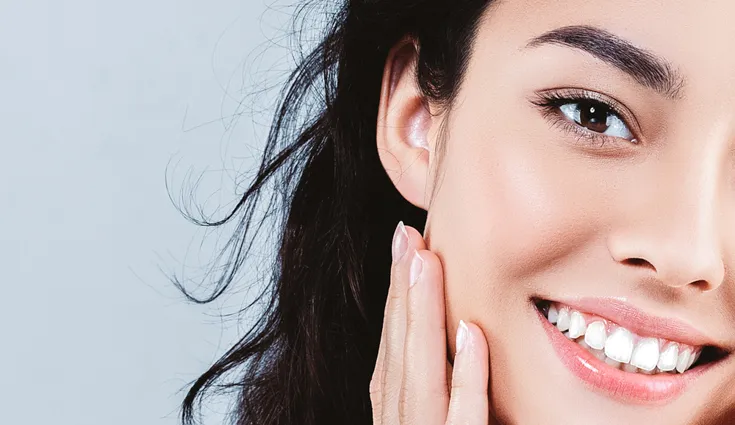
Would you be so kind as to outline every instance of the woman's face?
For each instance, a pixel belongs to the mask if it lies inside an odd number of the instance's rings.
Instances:
[[[728,406],[735,406],[735,356],[727,356],[681,373],[652,371],[654,375],[622,370],[610,358],[636,357],[639,365],[669,361],[659,355],[675,343],[682,356],[686,346],[698,350],[704,345],[735,351],[735,47],[735,3],[729,0],[634,1],[594,2],[575,0],[535,1],[513,0],[489,10],[481,24],[463,86],[447,121],[447,137],[438,188],[429,209],[426,235],[430,248],[440,256],[445,268],[449,341],[460,319],[474,321],[485,331],[490,347],[492,400],[499,419],[518,424],[557,423],[686,424],[722,420]],[[539,305],[580,312],[586,324],[601,321],[590,340],[604,347],[595,353],[565,336],[538,313]],[[607,357],[599,326],[612,341]],[[584,331],[577,317],[574,329]]]

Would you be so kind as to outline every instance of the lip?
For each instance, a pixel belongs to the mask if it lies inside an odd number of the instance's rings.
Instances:
[[[565,337],[557,328],[548,321],[538,309],[533,307],[555,351],[564,365],[576,376],[597,392],[624,403],[644,405],[661,405],[669,403],[681,395],[694,381],[720,362],[705,364],[690,370],[682,374],[666,374],[650,375],[626,372],[612,367],[597,358],[578,344]]]
[[[717,346],[718,344],[701,332],[692,326],[675,318],[664,318],[651,315],[627,303],[615,298],[578,298],[574,299],[557,299],[558,302],[581,312],[589,313],[609,320],[641,336],[660,338],[693,346],[703,346],[708,345]]]

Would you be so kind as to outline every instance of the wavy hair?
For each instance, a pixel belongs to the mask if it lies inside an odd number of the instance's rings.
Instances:
[[[181,419],[184,425],[199,423],[198,414],[209,393],[221,388],[234,389],[237,395],[229,416],[236,425],[333,424],[371,424],[369,385],[380,341],[383,311],[390,281],[390,241],[399,219],[423,231],[427,213],[405,201],[396,190],[380,162],[376,142],[376,124],[384,66],[390,49],[408,36],[416,46],[416,82],[426,99],[449,109],[465,74],[480,18],[493,0],[348,0],[337,6],[319,43],[297,65],[282,90],[257,174],[235,207],[219,221],[192,221],[205,227],[235,223],[235,231],[217,259],[221,264],[209,297],[195,298],[176,278],[174,282],[192,302],[207,303],[223,295],[245,264],[254,238],[264,223],[254,219],[255,208],[263,203],[262,194],[269,181],[276,189],[266,206],[266,217],[275,214],[281,219],[275,233],[278,240],[273,273],[260,299],[267,307],[251,329],[190,386],[182,404]],[[294,19],[309,23],[309,11],[318,10],[319,2],[311,1],[302,5]],[[318,109],[313,115],[308,99],[317,93]],[[311,115],[300,124],[299,116]]]

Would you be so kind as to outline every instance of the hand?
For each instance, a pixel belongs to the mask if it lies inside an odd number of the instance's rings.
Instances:
[[[482,331],[474,324],[461,322],[457,331],[454,365],[449,364],[447,354],[447,338],[442,264],[438,257],[427,249],[422,236],[416,229],[403,226],[401,221],[394,237],[390,287],[385,310],[384,321],[378,357],[370,385],[370,391],[374,425],[418,424],[423,425],[465,424],[470,425],[489,425],[489,372],[488,347]],[[451,386],[446,378],[451,374]]]

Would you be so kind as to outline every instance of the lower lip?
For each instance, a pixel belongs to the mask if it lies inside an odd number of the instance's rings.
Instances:
[[[713,363],[703,365],[681,374],[667,374],[649,375],[625,372],[619,369],[614,368],[597,358],[581,346],[565,336],[552,324],[548,321],[538,309],[534,307],[551,343],[562,362],[572,373],[594,389],[612,398],[628,404],[661,405],[672,401],[683,393],[690,384],[705,372]]]

